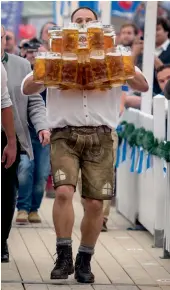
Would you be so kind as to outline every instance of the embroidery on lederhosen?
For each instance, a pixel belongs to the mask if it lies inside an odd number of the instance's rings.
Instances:
[[[66,179],[66,174],[61,170],[57,170],[57,171],[54,176],[54,182],[56,183],[60,181],[62,181]]]
[[[112,129],[111,134],[113,142],[113,154],[114,162],[113,166],[115,166],[116,162],[117,154],[118,141],[118,137],[117,133],[115,129]]]
[[[111,187],[110,183],[106,183],[103,188],[102,190],[102,194],[105,195],[109,196],[112,195],[112,185]]]

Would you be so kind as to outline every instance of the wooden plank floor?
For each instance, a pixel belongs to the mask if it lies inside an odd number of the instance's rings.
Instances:
[[[14,221],[9,240],[10,256],[10,264],[1,264],[2,268],[1,278],[2,280],[1,290],[6,290],[93,290],[159,290],[170,290],[170,260],[161,260],[162,250],[152,248],[153,240],[150,234],[146,232],[127,231],[126,228],[130,226],[129,222],[116,212],[114,208],[112,209],[108,225],[109,229],[108,233],[101,233],[95,252],[92,263],[92,268],[96,278],[95,284],[91,285],[81,285],[75,282],[73,275],[66,281],[58,281],[50,280],[50,273],[53,267],[55,256],[55,252],[56,236],[53,228],[52,215],[52,210],[53,200],[44,198],[40,212],[42,220],[42,224],[21,226],[16,225]],[[78,193],[74,200],[74,207],[76,215],[73,237],[73,255],[75,259],[80,241],[80,232],[79,227],[83,212]]]

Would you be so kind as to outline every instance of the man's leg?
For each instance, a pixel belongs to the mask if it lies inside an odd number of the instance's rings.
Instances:
[[[5,168],[3,162],[1,165],[1,262],[8,262],[9,260],[9,256],[7,244],[7,240],[10,232],[12,221],[15,209],[16,197],[17,188],[18,184],[17,175],[17,169],[19,161],[19,150],[17,154],[16,160],[12,166],[8,169]],[[2,132],[1,135],[1,155],[7,143],[6,136],[4,132]]]
[[[50,172],[50,146],[48,145],[44,147],[43,147],[39,141],[39,140],[34,138],[32,141],[33,148],[34,154],[34,178],[32,192],[32,199],[30,212],[29,217],[28,216],[30,222],[41,222],[41,220],[37,212],[40,207],[44,193],[46,181]]]
[[[104,218],[103,216],[103,221],[102,232],[107,232],[108,228],[107,230],[107,222],[109,217],[111,206],[112,201],[110,200],[105,200],[104,203],[103,212]]]
[[[52,138],[51,151],[51,160],[53,179],[54,186],[56,189],[55,199],[53,209],[53,218],[57,239],[57,244],[56,248],[58,256],[55,266],[51,273],[51,279],[67,279],[69,275],[73,273],[74,271],[72,255],[72,240],[71,240],[74,221],[74,213],[72,201],[77,182],[79,169],[79,162],[78,157],[74,154],[74,150],[68,145],[67,141],[72,143],[73,147],[77,147],[76,146],[77,139],[72,140],[72,135],[67,133],[60,132],[52,134],[51,140]]]
[[[91,270],[90,264],[91,258],[94,252],[94,248],[101,230],[103,222],[103,200],[109,200],[112,198],[113,190],[113,141],[110,133],[96,134],[91,135],[91,138],[88,137],[86,144],[87,148],[84,152],[82,166],[82,196],[85,199],[84,204],[85,209],[84,213],[84,217],[82,221],[81,228],[82,237],[81,238],[81,243],[79,248],[79,252],[76,259],[75,272],[75,277],[78,282],[87,283],[94,283],[94,276]],[[90,140],[89,147],[88,144],[88,140]]]
[[[113,168],[114,168],[113,175],[113,196],[115,195],[115,191],[116,177],[115,167],[117,155],[118,140],[118,136],[116,130],[114,130],[112,131],[113,147],[113,161],[114,159]],[[103,223],[102,232],[107,232],[107,223],[109,216],[112,203],[112,200],[105,200],[104,202],[104,206],[103,210],[104,218]]]
[[[28,221],[28,214],[30,210],[31,206],[32,195],[33,179],[34,165],[34,161],[29,159],[29,157],[25,154],[21,154],[20,159],[20,161],[18,169],[18,180],[19,184],[18,193],[17,206],[18,212],[16,220],[16,222],[21,223],[27,223]]]

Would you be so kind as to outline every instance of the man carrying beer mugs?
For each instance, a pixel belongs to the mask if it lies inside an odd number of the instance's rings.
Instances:
[[[112,199],[113,187],[113,148],[112,129],[117,127],[119,116],[120,101],[122,92],[120,87],[103,90],[98,89],[90,90],[67,89],[69,90],[48,89],[47,98],[47,113],[50,126],[52,130],[51,139],[51,161],[54,186],[56,193],[53,210],[53,217],[57,238],[57,251],[58,257],[56,261],[55,266],[51,273],[51,279],[67,279],[75,270],[75,279],[81,283],[93,283],[95,279],[90,267],[91,258],[94,253],[94,249],[103,224],[103,201]],[[72,202],[77,183],[79,170],[81,168],[82,175],[82,196],[84,199],[84,216],[81,225],[81,241],[76,260],[74,270],[72,254],[72,231],[74,223],[74,212]],[[92,20],[97,20],[97,14],[88,8],[80,8],[73,12],[71,20],[82,24]],[[44,90],[43,85],[34,83],[32,74],[29,74],[22,84],[22,90],[24,94],[33,94]],[[148,84],[141,72],[137,70],[133,79],[128,79],[128,84],[134,89],[144,92],[148,90]]]

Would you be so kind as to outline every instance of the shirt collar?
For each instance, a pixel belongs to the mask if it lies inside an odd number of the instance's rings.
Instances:
[[[4,64],[8,62],[8,55],[5,51],[4,54],[1,59],[2,63]]]
[[[170,45],[170,40],[168,38],[161,46],[164,51],[166,51],[168,47],[169,43]]]
[[[156,54],[160,54],[162,51],[166,51],[168,47],[168,46],[170,43],[170,39],[167,39],[162,45],[156,48]]]

